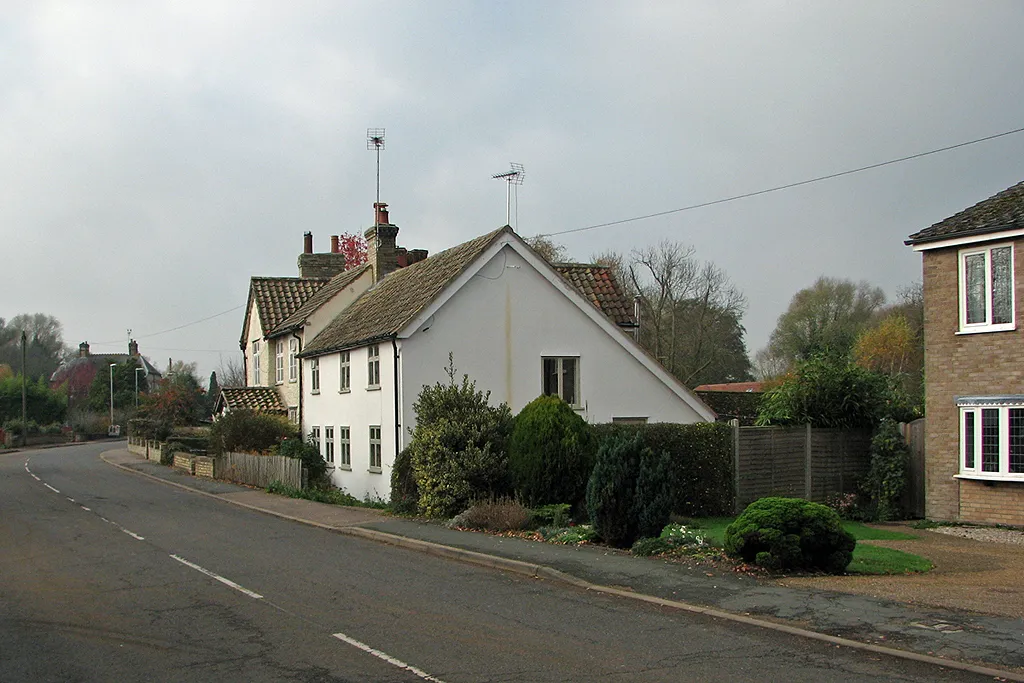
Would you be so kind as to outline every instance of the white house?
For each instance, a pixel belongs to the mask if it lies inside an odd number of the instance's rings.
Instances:
[[[388,223],[386,210],[367,232],[373,283],[315,336],[308,335],[302,353],[302,422],[304,434],[313,434],[332,469],[332,482],[358,497],[389,498],[391,469],[397,453],[408,444],[416,416],[412,407],[422,387],[443,380],[450,352],[459,375],[466,374],[496,402],[507,402],[514,414],[540,394],[559,394],[591,423],[619,421],[689,423],[714,420],[716,414],[650,356],[622,328],[635,324],[616,285],[613,292],[597,291],[595,274],[615,285],[606,268],[573,264],[549,264],[507,226],[395,271],[393,256],[397,227]]]

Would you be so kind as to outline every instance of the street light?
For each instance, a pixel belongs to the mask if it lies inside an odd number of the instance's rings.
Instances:
[[[139,398],[139,372],[146,372],[145,368],[135,368],[135,407],[138,408]]]
[[[117,365],[114,363],[109,363],[110,387],[110,425],[112,430],[114,423],[114,402],[113,379],[113,368]]]

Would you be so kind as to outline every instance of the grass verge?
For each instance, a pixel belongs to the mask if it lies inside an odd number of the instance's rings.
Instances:
[[[278,481],[274,481],[266,488],[267,492],[292,498],[304,499],[327,504],[378,509],[387,509],[388,505],[384,501],[361,500],[339,489],[302,489],[290,486]]]

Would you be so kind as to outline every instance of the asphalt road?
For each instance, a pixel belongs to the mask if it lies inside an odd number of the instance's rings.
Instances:
[[[344,536],[240,508],[118,470],[97,459],[110,443],[0,455],[0,681],[441,681],[449,683],[476,681],[779,681],[974,680],[968,674],[832,646],[774,632],[597,595]]]

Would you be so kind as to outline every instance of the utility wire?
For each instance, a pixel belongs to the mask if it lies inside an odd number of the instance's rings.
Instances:
[[[140,335],[134,338],[139,339],[149,338],[189,327],[227,314],[245,307],[245,305],[239,305],[216,314],[168,329],[144,335]],[[124,340],[113,340],[115,341],[95,342],[95,345],[113,344],[121,342]]]
[[[593,225],[537,235],[548,237],[557,236],[624,224],[725,203],[819,182],[928,156],[1023,132],[1024,127],[963,142],[932,150],[821,176],[805,180],[691,205],[675,209]]]

